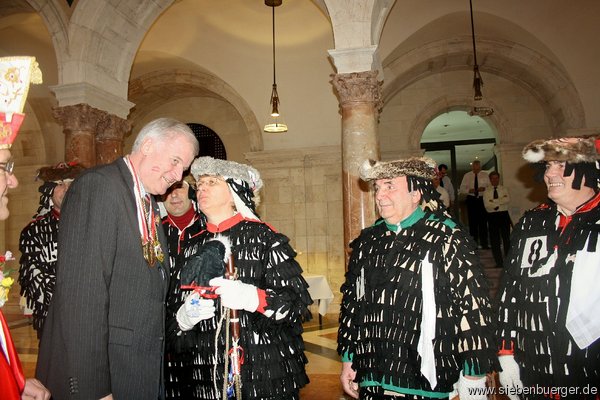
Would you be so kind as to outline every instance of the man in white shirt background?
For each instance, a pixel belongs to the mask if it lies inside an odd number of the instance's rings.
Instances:
[[[483,200],[488,216],[490,243],[494,259],[496,263],[496,267],[502,267],[504,258],[508,252],[510,244],[510,232],[511,222],[508,207],[510,200],[508,190],[503,186],[499,184],[500,180],[500,176],[498,172],[494,171],[489,174],[490,185],[483,194]]]
[[[481,164],[480,160],[474,160],[471,165],[472,171],[467,172],[463,177],[460,187],[460,193],[466,195],[466,205],[468,218],[469,232],[481,249],[489,249],[488,242],[487,215],[483,203],[483,193],[490,183],[487,173],[481,171]]]

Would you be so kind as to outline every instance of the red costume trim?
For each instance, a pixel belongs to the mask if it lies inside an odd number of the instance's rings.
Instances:
[[[600,202],[600,192],[599,192],[589,200],[578,208],[572,215],[568,216],[562,214],[558,214],[560,215],[558,227],[561,232],[565,229],[567,225],[571,222],[573,215],[591,211],[592,210],[597,207]]]
[[[25,380],[20,361],[17,353],[6,321],[2,312],[0,310],[0,322],[5,340],[6,341],[7,353],[0,356],[0,393],[2,393],[2,398],[7,400],[20,399],[25,384]]]
[[[510,355],[514,355],[514,348],[513,343],[511,340],[509,343],[510,347],[507,347],[506,341],[504,340],[503,339],[501,348],[498,352],[498,356]]]
[[[267,296],[266,291],[263,289],[257,288],[259,303],[259,304],[256,311],[260,313],[264,314],[265,310],[265,308],[267,305],[267,299],[266,301]]]
[[[208,221],[206,229],[210,232],[213,233],[219,233],[227,230],[234,226],[238,223],[245,219],[242,214],[238,213],[230,218],[225,220],[218,225],[213,224]]]
[[[212,233],[218,233],[223,232],[238,224],[240,222],[244,220],[250,221],[254,221],[260,223],[265,223],[259,220],[254,220],[246,218],[240,213],[239,213],[222,222],[218,225],[213,224],[209,222],[207,225],[206,230]],[[259,303],[258,307],[256,311],[263,313],[265,312],[265,308],[267,305],[267,295],[264,289],[257,288]],[[270,225],[266,224],[274,231],[275,231]]]
[[[60,220],[60,212],[61,211],[57,210],[54,206],[51,211],[53,216],[58,220]]]

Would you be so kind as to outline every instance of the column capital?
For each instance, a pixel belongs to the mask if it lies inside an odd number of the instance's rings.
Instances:
[[[65,132],[86,131],[95,132],[98,122],[108,114],[105,111],[99,110],[87,104],[74,104],[76,105],[58,106],[52,108],[54,118],[62,124]]]
[[[62,126],[65,134],[65,162],[78,161],[87,168],[96,165],[95,146],[95,136],[98,124],[107,114],[105,111],[99,110],[87,104],[78,104],[74,105],[53,107],[53,115]]]
[[[123,139],[125,134],[131,130],[131,122],[114,115],[105,115],[99,122],[97,128],[95,142],[96,140],[96,162],[98,165],[110,163],[119,157],[123,155]]]
[[[98,122],[96,137],[97,140],[118,140],[122,141],[125,134],[132,130],[131,122],[127,120],[111,114],[105,114]]]
[[[345,107],[352,103],[372,103],[377,112],[382,108],[381,86],[383,82],[377,80],[378,71],[366,71],[364,72],[356,72],[332,75],[332,83],[338,95],[341,107]]]

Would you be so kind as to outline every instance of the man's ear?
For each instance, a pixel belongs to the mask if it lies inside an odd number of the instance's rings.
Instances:
[[[415,204],[420,204],[422,198],[422,194],[420,190],[413,190],[411,193],[412,199],[412,203]]]
[[[146,156],[152,153],[154,148],[152,138],[149,138],[149,137],[143,140],[141,147],[141,151],[144,156]]]

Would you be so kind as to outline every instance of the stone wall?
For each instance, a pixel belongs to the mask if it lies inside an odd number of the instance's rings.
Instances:
[[[338,312],[341,298],[339,290],[345,275],[344,255],[341,168],[341,153],[337,147],[308,148],[286,151],[270,151],[245,153],[247,161],[260,171],[264,184],[260,197],[261,201],[258,210],[261,219],[290,238],[290,243],[298,254],[297,259],[306,274],[325,275],[335,296],[328,312]]]

